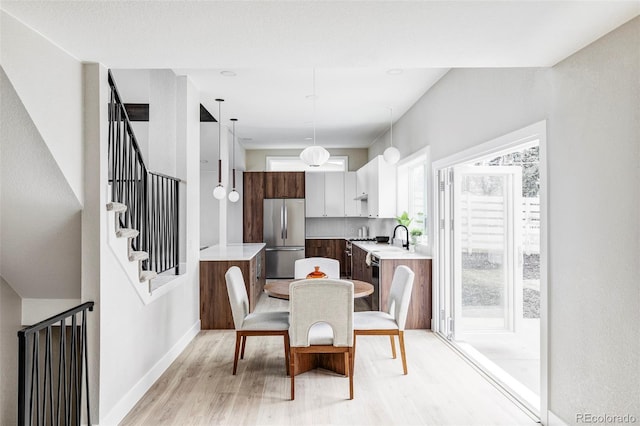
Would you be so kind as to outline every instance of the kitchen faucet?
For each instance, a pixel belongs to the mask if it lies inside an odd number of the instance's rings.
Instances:
[[[400,227],[404,228],[406,232],[407,236],[407,238],[406,243],[402,242],[402,247],[407,249],[408,251],[409,249],[409,232],[407,227],[403,225],[399,224],[394,229],[392,239],[392,243],[394,242],[396,233],[396,230]]]

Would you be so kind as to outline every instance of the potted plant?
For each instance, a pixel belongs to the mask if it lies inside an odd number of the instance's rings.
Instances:
[[[408,228],[413,219],[411,219],[406,211],[405,210],[402,214],[402,215],[396,217],[398,224],[406,226],[408,230]]]
[[[417,228],[413,228],[410,232],[411,238],[411,244],[416,245],[418,237],[422,236],[423,235],[423,231],[421,229]]]

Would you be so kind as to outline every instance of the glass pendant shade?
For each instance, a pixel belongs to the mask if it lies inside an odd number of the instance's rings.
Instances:
[[[300,153],[300,158],[303,162],[312,167],[318,167],[327,162],[330,157],[330,153],[326,149],[322,147],[317,145],[313,145],[306,148]]]
[[[225,198],[226,194],[226,191],[224,187],[220,184],[219,184],[214,188],[213,192],[213,196],[217,199],[220,200]]]
[[[383,154],[383,157],[386,162],[390,164],[395,164],[399,161],[400,157],[400,153],[398,149],[392,146],[386,148]]]
[[[228,196],[229,201],[233,202],[234,203],[238,201],[240,197],[240,195],[235,189],[231,191]]]

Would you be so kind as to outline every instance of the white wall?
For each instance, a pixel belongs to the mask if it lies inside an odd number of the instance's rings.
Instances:
[[[34,123],[80,204],[83,204],[83,150],[82,127],[83,114],[82,107],[82,64],[37,33],[28,28],[3,11],[0,11],[0,38],[2,42],[0,50],[0,62]]]
[[[213,197],[212,193],[218,182],[218,123],[205,122],[200,124],[201,132],[201,154],[213,160],[209,160],[200,167],[201,194],[200,199],[201,247],[222,243],[243,243],[243,172],[245,168],[245,150],[239,142],[235,141],[236,190],[241,194],[238,202],[232,203],[227,199],[219,201]],[[232,148],[234,142],[232,130],[223,125],[221,145],[222,149],[222,182],[228,195],[232,188],[233,153]]]
[[[184,77],[177,79],[176,86],[181,91],[177,98],[177,116],[186,121],[178,126],[175,156],[177,163],[176,170],[180,178],[186,181],[184,188],[186,205],[186,273],[178,278],[180,285],[147,305],[141,301],[110,248],[106,238],[107,227],[106,214],[106,147],[107,130],[102,107],[106,104],[104,69],[98,66],[87,66],[87,92],[93,96],[87,98],[87,114],[85,125],[88,146],[87,153],[88,193],[83,225],[83,255],[83,295],[97,300],[96,311],[99,317],[91,326],[91,345],[99,350],[92,349],[93,366],[99,370],[98,389],[94,389],[94,401],[98,400],[99,410],[95,412],[100,424],[114,424],[119,422],[187,344],[199,329],[199,213],[198,209],[199,185],[199,97],[193,85]]]
[[[80,299],[80,256],[81,206],[35,124],[5,73],[0,69],[1,110],[0,115],[0,148],[2,155],[0,162],[0,228],[2,232],[2,250],[0,254],[0,274],[22,298],[67,299]],[[36,322],[46,318],[46,314],[35,312],[30,316]],[[51,109],[55,106],[43,100]]]
[[[636,19],[555,66],[552,73],[553,97],[550,110],[548,154],[549,172],[549,216],[550,378],[550,410],[569,423],[575,423],[577,413],[633,414],[640,420],[640,257],[640,94],[640,17]]]
[[[217,172],[211,171],[200,171],[200,196],[199,200],[200,210],[200,247],[211,246],[219,243],[219,223],[220,219],[219,210],[219,201],[213,197],[212,193],[217,184],[218,177]]]
[[[21,329],[21,302],[20,298],[6,282],[0,276],[0,368],[2,379],[0,382],[0,424],[6,425],[17,424],[17,390],[18,376],[17,372],[18,360],[18,344],[17,331]]]
[[[149,96],[149,161],[147,165],[149,171],[175,176],[176,172],[176,163],[173,155],[176,151],[176,85],[177,79],[175,73],[170,70],[151,70],[149,83],[150,87]]]
[[[547,118],[549,205],[549,409],[565,422],[575,424],[577,413],[612,414],[633,414],[640,419],[639,386],[640,378],[640,287],[637,280],[640,275],[640,213],[639,130],[640,17],[636,19],[550,69],[453,69],[418,101],[394,126],[394,143],[405,157],[425,145],[431,145],[432,160],[437,160]],[[383,151],[389,142],[381,139],[368,153],[371,158]]]

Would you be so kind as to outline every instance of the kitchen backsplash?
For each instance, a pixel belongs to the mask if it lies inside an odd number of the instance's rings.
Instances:
[[[358,237],[358,229],[364,226],[368,228],[368,236],[372,238],[376,236],[390,236],[394,228],[397,223],[395,219],[380,219],[358,218],[306,218],[306,238],[336,237],[353,238]]]

